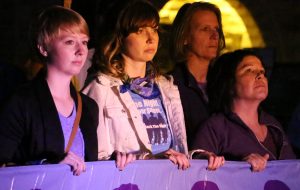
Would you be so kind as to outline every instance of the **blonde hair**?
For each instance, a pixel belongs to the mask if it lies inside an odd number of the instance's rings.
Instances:
[[[182,6],[179,10],[176,16],[172,26],[170,42],[170,53],[172,60],[178,63],[185,61],[186,61],[187,57],[187,49],[185,44],[184,43],[186,39],[187,36],[189,35],[190,25],[192,18],[196,12],[206,10],[204,11],[209,11],[213,12],[216,16],[218,21],[219,27],[219,35],[218,54],[219,54],[221,50],[225,48],[225,39],[222,27],[222,21],[220,9],[215,5],[207,2],[196,2],[192,3],[187,3]]]
[[[45,9],[39,14],[31,28],[33,47],[43,63],[43,58],[40,54],[37,47],[40,46],[47,47],[51,41],[59,36],[62,30],[74,33],[80,33],[85,34],[89,37],[89,31],[88,26],[86,22],[82,16],[78,13],[70,9],[59,6],[52,6]]]

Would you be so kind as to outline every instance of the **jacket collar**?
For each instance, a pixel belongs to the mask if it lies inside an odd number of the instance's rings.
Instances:
[[[271,116],[265,112],[260,108],[258,108],[258,112],[259,122],[261,124],[265,124],[267,126],[274,127],[282,131],[282,129],[280,127],[280,123],[278,122]],[[232,121],[239,124],[244,127],[245,127],[249,128],[246,125],[236,113],[232,112],[228,112],[224,114]]]
[[[124,83],[121,80],[115,77],[113,77],[109,75],[103,73],[99,73],[99,74],[96,80],[98,82],[96,83],[102,84],[102,85],[111,87],[118,86],[122,85]]]
[[[183,85],[188,87],[194,90],[202,97],[204,96],[202,91],[201,90],[198,86],[197,82],[193,75],[191,74],[187,68],[185,63],[181,63],[175,67],[174,71],[172,74],[174,77],[175,84],[179,85]]]

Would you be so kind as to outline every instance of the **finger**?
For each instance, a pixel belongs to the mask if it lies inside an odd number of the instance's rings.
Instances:
[[[214,157],[211,169],[214,170],[215,170],[221,166],[221,158],[216,156],[214,156]]]
[[[225,159],[223,155],[221,158],[221,166],[220,167],[225,165]]]
[[[120,152],[116,152],[116,166],[119,170],[120,169],[121,163],[121,153]]]
[[[86,167],[86,163],[84,161],[83,167],[84,165],[83,170],[83,172],[86,172],[87,168]]]
[[[269,154],[266,154],[262,157],[266,160],[270,159],[269,158]]]
[[[169,155],[168,158],[170,161],[176,165],[177,165],[177,161],[175,157],[173,155]]]
[[[253,172],[257,172],[258,171],[257,166],[255,162],[252,162],[251,165],[251,169]]]
[[[78,176],[79,174],[80,176],[80,172],[81,173],[83,169],[81,168],[83,168],[83,164],[81,163],[80,159],[75,159],[74,162],[75,167],[74,170],[74,175]]]
[[[83,171],[84,173],[85,168],[84,170],[85,166],[85,163],[80,157],[77,163],[78,165],[77,175],[80,175]]]
[[[135,161],[137,158],[136,154],[133,154],[133,158],[132,161]]]
[[[134,160],[134,154],[129,154],[126,156],[125,154],[126,161],[125,159],[124,168],[126,166]]]
[[[72,166],[73,175],[77,175],[78,171],[78,163],[74,160],[73,159]]]
[[[190,167],[190,163],[189,159],[185,156],[183,157],[184,169],[188,169]]]
[[[120,165],[121,163],[120,168],[122,170],[124,170],[127,158],[127,154],[125,153],[121,153],[121,160]]]
[[[184,166],[183,161],[179,156],[178,156],[174,156],[177,161],[178,169],[183,169],[183,164]]]
[[[208,164],[207,169],[209,170],[213,170],[214,158],[214,156],[209,156],[208,159]]]

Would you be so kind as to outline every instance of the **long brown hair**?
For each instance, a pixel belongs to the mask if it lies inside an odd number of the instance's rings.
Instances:
[[[125,75],[124,70],[124,61],[121,55],[123,51],[123,44],[125,39],[130,33],[138,31],[139,28],[147,26],[156,27],[159,25],[159,15],[157,9],[149,2],[145,0],[132,0],[128,1],[119,1],[113,6],[111,8],[114,12],[118,11],[117,16],[107,14],[108,18],[104,19],[110,22],[104,23],[106,32],[99,40],[99,41],[96,45],[96,50],[93,59],[93,63],[91,68],[89,71],[89,75],[92,76],[99,72],[105,73],[118,78],[121,78]],[[153,68],[157,69],[157,65],[155,63],[151,62]],[[112,14],[111,13],[108,9],[108,13]]]

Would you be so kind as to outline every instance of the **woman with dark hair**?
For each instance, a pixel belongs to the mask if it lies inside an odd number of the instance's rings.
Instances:
[[[209,116],[208,101],[206,90],[206,76],[210,63],[218,56],[220,52],[225,46],[225,40],[222,28],[222,24],[221,13],[218,7],[213,4],[206,2],[195,2],[193,3],[187,3],[181,7],[173,23],[171,32],[170,47],[170,55],[176,67],[171,73],[174,78],[174,82],[178,87],[183,107],[187,134],[188,147],[190,147],[195,137],[195,135],[199,125],[205,121]]]
[[[153,157],[160,158],[167,158],[177,165],[179,169],[185,169],[189,167],[188,152],[187,146],[183,112],[179,95],[178,89],[173,83],[172,78],[161,75],[155,62],[152,61],[157,51],[159,39],[159,16],[157,10],[148,1],[137,0],[118,2],[113,9],[119,13],[113,16],[107,24],[107,32],[95,52],[93,66],[90,71],[95,72],[89,76],[95,77],[83,90],[83,92],[95,99],[99,106],[100,110],[99,114],[100,122],[98,128],[99,149],[98,154],[98,158],[102,160],[111,159],[115,154],[117,167],[121,170],[129,163],[137,158],[144,159]],[[215,167],[214,162],[211,167]]]
[[[219,155],[223,155],[226,160],[244,160],[250,163],[253,171],[260,171],[265,168],[268,160],[289,159],[294,159],[295,156],[287,140],[279,122],[260,108],[260,103],[268,96],[268,82],[265,76],[265,69],[261,60],[256,54],[251,51],[245,50],[238,50],[221,55],[209,70],[207,79],[208,81],[207,89],[211,108],[216,114],[212,115],[203,125],[197,133],[193,146],[195,148],[201,148]]]

